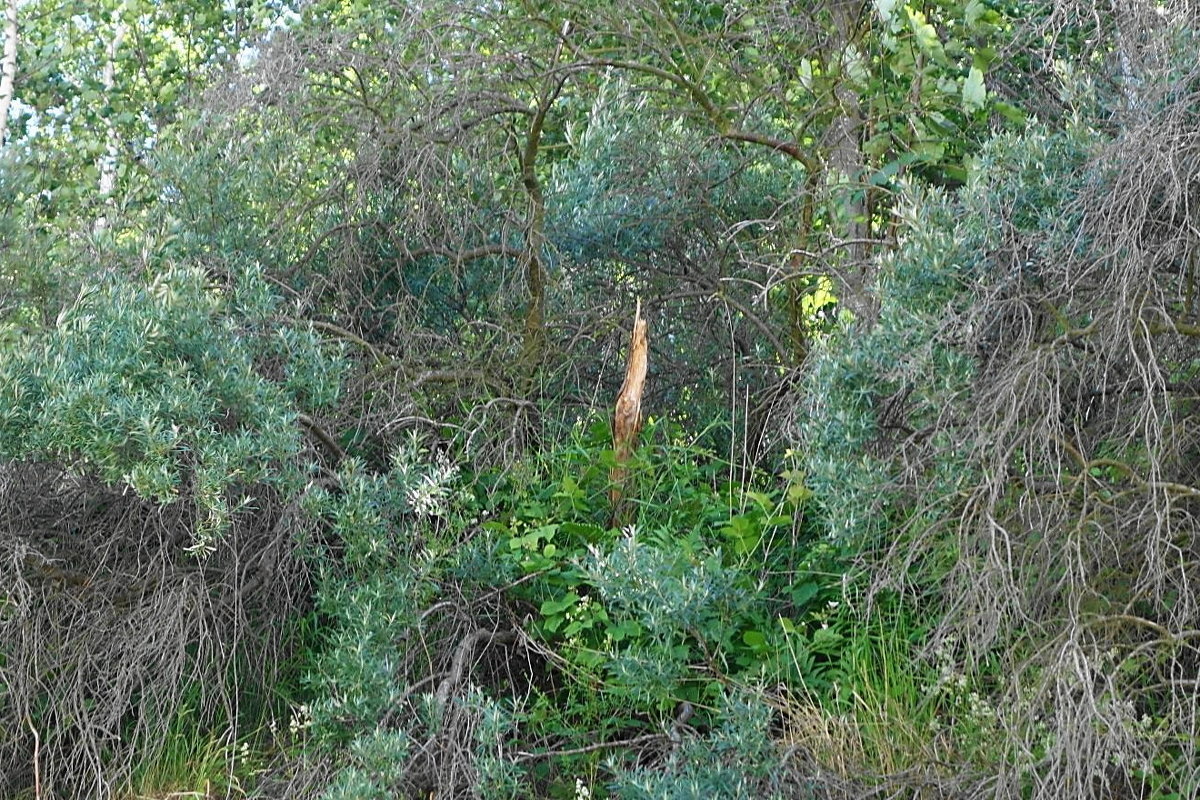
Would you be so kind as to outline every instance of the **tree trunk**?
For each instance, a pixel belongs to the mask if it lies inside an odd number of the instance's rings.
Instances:
[[[18,0],[8,0],[5,19],[3,60],[0,64],[0,148],[6,142],[8,115],[13,96],[16,69],[17,41]]]
[[[543,357],[545,339],[546,273],[541,259],[545,244],[545,205],[541,185],[535,171],[546,117],[565,86],[565,77],[550,78],[533,118],[520,159],[522,181],[529,204],[525,249],[522,257],[525,267],[526,286],[529,297],[529,306],[526,312],[523,351],[521,359],[530,386]]]
[[[835,0],[831,7],[835,37],[828,58],[830,64],[837,64],[837,80],[834,90],[837,111],[828,132],[830,178],[834,195],[831,209],[840,223],[845,258],[841,272],[843,298],[860,322],[869,324],[875,313],[871,284],[874,276],[871,267],[870,227],[864,182],[865,165],[860,143],[864,121],[857,90],[851,83],[850,69],[852,56],[860,39],[862,4],[854,0]],[[857,58],[865,58],[864,54],[858,53]]]
[[[115,189],[118,163],[120,154],[120,137],[110,113],[106,118],[106,151],[99,161],[99,195],[102,203],[106,206],[111,206],[113,193]],[[102,83],[106,100],[111,100],[115,85],[115,68],[116,56],[128,31],[128,26],[123,17],[125,7],[123,3],[116,12],[117,17],[115,29],[112,38],[108,41],[106,59],[102,75]],[[94,224],[94,231],[101,231],[108,227],[107,214],[102,214]]]

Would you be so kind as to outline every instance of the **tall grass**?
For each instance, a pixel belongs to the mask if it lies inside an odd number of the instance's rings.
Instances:
[[[973,682],[942,648],[926,656],[925,631],[907,614],[876,609],[869,618],[848,611],[831,622],[845,634],[838,679],[827,692],[804,688],[794,692],[779,710],[784,721],[781,745],[810,753],[821,767],[850,782],[884,782],[912,774],[950,778],[968,764],[981,766],[998,757],[995,716],[972,690]]]

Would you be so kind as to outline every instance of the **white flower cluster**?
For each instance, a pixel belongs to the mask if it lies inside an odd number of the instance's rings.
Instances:
[[[577,604],[565,612],[566,621],[569,623],[582,621],[586,617],[592,614],[591,607],[592,599],[590,595],[584,595]],[[582,634],[583,630],[592,626],[588,625],[583,625],[578,632],[568,637],[565,645],[570,648],[577,648],[583,646],[583,641]]]
[[[310,707],[306,704],[301,704],[294,710],[289,723],[289,731],[294,736],[312,726],[313,720]]]
[[[937,696],[950,703],[955,709],[961,720],[978,727],[987,728],[995,726],[1001,719],[997,709],[986,697],[970,687],[970,682],[967,675],[958,668],[954,653],[958,642],[952,636],[946,639],[934,648],[934,655],[938,668],[938,678],[934,684],[926,687],[926,693],[931,696]],[[930,722],[931,729],[936,731],[942,728],[942,722],[935,716]]]
[[[947,637],[947,639],[938,644],[934,650],[934,657],[938,667],[938,678],[935,685],[926,689],[931,692],[950,694],[960,692],[967,688],[967,676],[958,669],[954,655],[954,650],[957,643],[953,637]]]

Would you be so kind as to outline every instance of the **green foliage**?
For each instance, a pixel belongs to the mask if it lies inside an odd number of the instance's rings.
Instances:
[[[1137,677],[1176,657],[1112,622],[1132,613],[1161,631],[1192,622],[1177,615],[1181,588],[1158,572],[1167,561],[1188,569],[1161,550],[1173,522],[1151,531],[1140,522],[1161,506],[1139,474],[1195,474],[1175,458],[1173,426],[1150,422],[1193,410],[1161,391],[1160,378],[1180,366],[1173,354],[1191,353],[1192,341],[1165,342],[1175,328],[1152,326],[1178,301],[1159,270],[1190,258],[1190,245],[1175,249],[1173,228],[1152,207],[1136,227],[1114,225],[1112,204],[1160,191],[1174,179],[1141,162],[1114,169],[1113,149],[1138,148],[1132,140],[1115,142],[1083,124],[1056,131],[1034,126],[1020,136],[998,137],[982,151],[964,191],[952,199],[916,192],[900,248],[881,264],[879,324],[867,332],[845,331],[820,350],[808,380],[811,413],[805,426],[806,470],[836,529],[878,574],[877,586],[901,587],[941,610],[938,646],[965,639],[962,651],[950,658],[960,683],[941,681],[923,698],[950,733],[954,758],[981,774],[1014,760],[1023,765],[1004,778],[1008,785],[1046,797],[1028,785],[1068,787],[1082,775],[1124,786],[1165,785],[1181,779],[1171,758],[1193,747],[1161,689]],[[1047,641],[1066,642],[1077,629],[1097,630],[1097,640],[1038,651]],[[1117,374],[1139,389],[1105,395]],[[1141,255],[1149,240],[1165,243],[1152,259]],[[1109,397],[1104,407],[1086,402],[1093,392]],[[1078,668],[1086,678],[1063,679]]]
[[[128,799],[179,793],[202,793],[216,791],[245,792],[245,788],[253,784],[267,757],[262,751],[262,736],[230,742],[227,730],[213,729],[189,702],[185,702],[175,714],[160,747],[154,747],[154,757],[142,759],[129,780]]]
[[[943,1],[918,5],[882,0],[873,9],[879,19],[874,34],[852,44],[841,58],[842,63],[809,67],[808,88],[819,94],[827,81],[847,82],[861,97],[873,131],[861,148],[874,167],[869,183],[890,186],[899,170],[909,168],[939,183],[958,184],[966,179],[970,157],[988,135],[988,111],[1019,125],[1025,121],[1023,111],[988,92],[989,75],[998,65],[997,41],[1004,38],[1003,29],[1010,24],[1003,11],[977,0],[971,2]]]
[[[143,497],[167,504],[188,490],[200,516],[193,547],[205,552],[239,509],[229,501],[232,487],[265,482],[293,492],[302,487],[295,409],[329,404],[337,398],[336,362],[331,351],[310,332],[264,325],[273,302],[259,275],[249,272],[233,287],[214,282],[200,269],[174,266],[141,285],[114,277],[84,288],[50,329],[13,331],[4,344],[0,451],[6,458],[55,460],[81,470],[91,470],[108,483],[123,483]],[[277,382],[261,376],[255,362],[267,358],[284,365],[285,379]]]
[[[396,646],[409,640],[418,623],[419,611],[428,603],[435,590],[436,566],[424,571],[415,557],[420,550],[418,540],[433,533],[440,516],[448,512],[444,505],[447,493],[456,488],[456,471],[442,465],[426,465],[417,460],[421,452],[414,446],[397,452],[390,472],[380,475],[366,474],[361,463],[350,461],[343,464],[336,492],[316,492],[307,501],[310,512],[325,518],[337,549],[320,556],[325,572],[317,594],[317,611],[323,617],[326,639],[312,679],[317,701],[311,706],[316,740],[339,743],[356,739],[361,721],[385,719],[399,702],[405,688],[400,679],[403,655]]]
[[[844,4],[620,2],[614,4],[309,2],[31,2],[19,4],[22,32],[12,134],[0,164],[0,513],[0,629],[0,756],[24,758],[43,723],[48,794],[72,794],[80,764],[133,789],[200,788],[225,761],[228,786],[265,766],[240,754],[247,722],[286,705],[294,723],[274,735],[285,773],[294,755],[328,770],[294,797],[444,796],[817,797],[821,788],[797,774],[795,752],[812,753],[852,797],[862,776],[929,774],[934,788],[1044,796],[1065,790],[1186,795],[1197,720],[1186,700],[1195,673],[1195,268],[1195,23],[1172,3],[1141,3],[1128,12],[970,0]],[[623,315],[636,299],[652,324],[651,409],[673,408],[678,422],[651,421],[630,464],[619,466],[595,410],[615,386]],[[252,651],[309,677],[274,699],[230,664]],[[124,753],[166,731],[166,747],[135,770]],[[730,407],[738,421],[690,431]],[[214,693],[179,700],[187,680]],[[87,715],[109,699],[102,725]]]
[[[645,431],[649,443],[637,453],[631,467],[631,493],[637,506],[632,522],[622,529],[608,527],[608,473],[613,461],[605,425],[578,426],[571,444],[539,465],[531,487],[485,527],[496,539],[495,557],[510,564],[515,574],[533,577],[513,593],[538,610],[537,630],[550,641],[560,643],[574,664],[607,684],[610,691],[666,706],[682,698],[698,699],[720,689],[720,677],[728,673],[766,679],[787,673],[791,663],[779,658],[784,641],[804,630],[808,620],[837,590],[838,575],[821,572],[828,549],[820,541],[820,528],[806,487],[758,474],[734,483],[732,466],[686,440],[676,424],[654,423]]]
[[[937,193],[918,193],[910,202],[910,221],[900,251],[883,259],[880,279],[884,298],[878,326],[862,334],[848,329],[821,342],[808,376],[803,432],[808,480],[825,504],[835,535],[858,548],[903,523],[903,516],[896,516],[897,492],[880,491],[896,481],[892,466],[875,454],[873,444],[907,434],[933,422],[947,405],[967,387],[974,367],[968,358],[938,336],[942,313],[952,304],[965,302],[963,278],[971,263],[970,244],[955,237],[951,203]],[[896,423],[887,417],[891,407],[904,408],[912,420],[905,429],[888,428]],[[946,480],[952,483],[966,476],[947,462]]]
[[[619,770],[611,786],[612,796],[632,800],[701,800],[705,798],[724,798],[742,800],[753,798],[815,798],[819,796],[815,785],[789,781],[782,753],[770,736],[770,710],[759,697],[730,694],[716,698],[720,723],[704,736],[693,737],[670,756],[667,764],[652,768]]]
[[[286,13],[291,4],[277,0],[223,4],[201,0],[166,5],[138,0],[104,0],[60,3],[36,1],[23,4],[19,14],[16,97],[20,109],[12,121],[9,152],[21,151],[12,161],[14,194],[38,205],[42,217],[66,219],[134,210],[154,202],[157,181],[147,166],[163,129],[173,121],[204,83],[229,65],[242,47]],[[115,183],[110,198],[100,197],[101,174],[110,171]],[[113,204],[105,210],[100,204],[107,200]]]
[[[970,181],[955,198],[914,186],[900,209],[905,231],[898,250],[880,260],[880,306],[878,324],[865,333],[850,329],[821,342],[806,380],[808,405],[802,432],[808,478],[825,503],[836,532],[861,546],[906,526],[924,527],[946,513],[935,506],[971,482],[974,468],[966,462],[969,444],[940,429],[948,414],[968,403],[979,365],[975,347],[992,351],[1002,343],[979,328],[997,321],[976,318],[979,298],[1002,291],[1018,291],[1022,281],[1037,281],[1040,263],[1053,263],[1055,252],[1079,246],[1067,201],[1093,178],[1082,166],[1094,144],[1087,129],[1059,135],[1032,128],[1026,135],[998,137],[980,153]],[[903,457],[897,448],[903,441],[919,441],[931,435],[940,455],[933,461],[901,468],[894,459]],[[1016,269],[986,259],[986,254],[1005,251],[1014,230],[1034,233],[1025,259]],[[972,327],[984,342],[968,340]],[[919,498],[909,493],[919,483]]]
[[[323,800],[384,800],[396,796],[394,787],[398,786],[404,771],[405,764],[411,753],[411,744],[404,732],[377,730],[365,733],[352,741],[347,748],[346,760],[351,765],[342,769],[322,796]]]
[[[760,219],[785,200],[805,176],[797,163],[766,154],[741,154],[729,149],[710,148],[696,154],[694,142],[706,134],[690,120],[656,106],[627,79],[601,75],[596,97],[586,106],[586,116],[579,121],[567,120],[564,137],[570,151],[553,165],[547,187],[548,233],[554,254],[569,255],[576,270],[584,266],[585,272],[617,263],[634,263],[646,255],[685,245],[680,229],[694,231],[711,227],[714,209],[725,219]],[[644,270],[633,269],[629,277],[651,278]],[[695,333],[680,328],[680,335]]]
[[[809,492],[795,473],[783,481],[759,474],[732,481],[731,465],[686,438],[678,425],[655,422],[631,466],[627,488],[637,501],[634,521],[623,529],[609,527],[609,472],[613,464],[606,425],[579,423],[572,438],[557,450],[507,472],[466,477],[413,445],[397,455],[389,472],[372,477],[351,461],[340,473],[337,492],[317,493],[311,501],[337,543],[338,566],[328,565],[317,602],[329,633],[313,675],[313,741],[323,746],[350,747],[330,796],[375,796],[417,779],[410,773],[387,773],[356,755],[355,743],[393,726],[411,741],[426,739],[468,721],[482,748],[457,755],[470,762],[475,789],[485,796],[521,796],[531,776],[504,752],[524,741],[556,740],[565,746],[645,728],[644,718],[672,717],[679,702],[694,702],[708,725],[725,725],[724,696],[735,684],[782,681],[829,687],[836,673],[838,643],[822,622],[840,588],[839,555],[823,541]],[[484,683],[458,693],[445,672],[435,671],[403,643],[432,642],[453,662],[463,642],[438,638],[438,608],[459,603],[444,591],[448,581],[462,597],[499,597],[523,619],[524,632],[557,654],[553,671],[528,688]],[[600,768],[598,755],[542,763],[533,774],[569,789],[576,775]],[[507,737],[515,742],[497,752],[494,742]],[[434,698],[453,689],[445,709]],[[733,756],[722,781],[734,780]]]

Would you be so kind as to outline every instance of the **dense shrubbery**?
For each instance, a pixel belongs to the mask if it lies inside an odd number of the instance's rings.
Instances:
[[[713,753],[726,748],[725,737],[766,737],[771,719],[733,711],[729,698],[756,688],[803,684],[828,687],[837,666],[835,636],[822,625],[831,599],[841,595],[837,555],[830,553],[802,482],[744,472],[688,439],[677,425],[656,422],[631,468],[637,508],[624,528],[609,527],[608,474],[613,462],[606,425],[581,423],[560,449],[501,471],[467,476],[414,446],[398,452],[391,473],[375,478],[344,476],[327,513],[344,565],[326,574],[318,605],[331,630],[318,669],[311,736],[327,745],[353,744],[330,796],[372,796],[423,786],[490,786],[489,796],[573,791],[577,777],[599,793],[606,784],[653,785],[657,771],[675,762],[710,790],[741,775],[738,756],[714,772],[700,770],[679,747],[697,729],[713,731]],[[380,747],[400,748],[412,758],[375,760]]]
[[[1113,170],[1112,154],[1129,144],[1078,126],[1058,133],[1034,128],[1019,137],[999,137],[983,151],[971,182],[952,200],[918,194],[901,248],[882,264],[880,324],[866,336],[848,334],[822,351],[808,378],[810,409],[802,435],[810,453],[811,480],[848,540],[880,549],[862,551],[880,586],[898,589],[938,612],[932,643],[954,670],[965,670],[973,705],[986,710],[990,725],[951,726],[964,746],[987,757],[953,762],[962,780],[1007,796],[1085,795],[1097,787],[1171,798],[1169,787],[1190,786],[1192,712],[1178,703],[1194,666],[1184,629],[1192,624],[1192,590],[1179,581],[1193,570],[1190,490],[1174,482],[1194,473],[1171,427],[1192,418],[1193,405],[1168,387],[1187,386],[1194,362],[1174,277],[1191,256],[1172,233],[1153,233],[1157,210],[1143,208],[1143,228],[1115,227],[1110,208],[1132,191],[1163,191],[1176,165],[1164,171],[1154,163]],[[963,722],[953,703],[939,712]],[[1177,146],[1172,158],[1190,159],[1189,148]],[[1005,745],[981,748],[990,734]]]
[[[68,795],[100,782],[126,779],[135,759],[151,760],[176,715],[191,716],[195,725],[228,724],[239,702],[248,710],[274,678],[292,616],[308,602],[303,596],[308,568],[292,549],[311,527],[295,507],[313,473],[295,424],[300,409],[326,406],[337,399],[337,351],[307,330],[266,323],[277,301],[254,270],[220,283],[194,267],[163,265],[158,269],[86,280],[77,297],[49,328],[26,322],[7,325],[0,351],[0,451],[7,460],[0,483],[5,520],[0,546],[5,594],[0,620],[0,663],[5,667],[0,719],[11,734],[0,747],[0,761],[16,765],[35,736],[47,790]],[[245,682],[235,696],[228,681],[238,674]],[[21,769],[10,780],[26,780]]]
[[[582,798],[1142,797],[1164,800],[1196,795],[1197,560],[1197,147],[1193,19],[1167,2],[1085,15],[1067,0],[1017,20],[1004,3],[868,4],[857,22],[836,2],[797,16],[788,4],[456,4],[368,4],[321,0],[281,19],[227,71],[188,73],[198,90],[177,108],[175,29],[139,31],[137,51],[45,50],[62,64],[32,78],[42,128],[20,111],[20,145],[0,151],[0,234],[0,796],[148,796],[176,791],[339,800],[399,797]],[[618,465],[606,419],[635,302],[651,325],[650,421],[629,463]],[[168,78],[153,110],[111,102],[94,115],[79,75],[118,73],[137,61],[132,98],[157,70]],[[215,13],[214,60],[241,39],[241,2]],[[70,22],[106,32],[142,3]],[[1039,123],[1024,126],[1015,98],[1038,110]],[[69,163],[98,173],[72,182]]]

